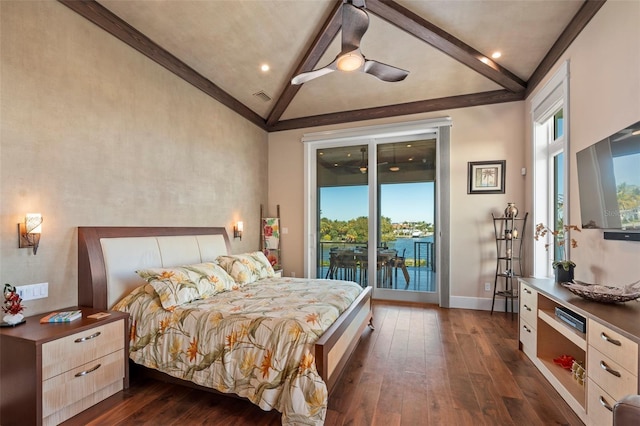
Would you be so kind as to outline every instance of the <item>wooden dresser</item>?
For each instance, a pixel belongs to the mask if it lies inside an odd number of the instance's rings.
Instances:
[[[70,418],[123,389],[128,387],[128,331],[128,313],[113,312],[101,319],[92,319],[87,316],[101,311],[82,307],[83,318],[68,323],[40,324],[39,320],[44,314],[27,318],[25,324],[0,329],[0,376],[2,383],[0,390],[0,422],[3,426],[32,424],[39,425],[56,425]]]
[[[625,395],[640,393],[640,384],[638,377],[638,345],[640,341],[640,302],[633,301],[622,304],[605,304],[589,301],[573,294],[550,279],[520,278],[520,298],[519,335],[520,347],[579,417],[588,425],[612,425],[612,406]],[[571,355],[585,366],[586,374],[584,381],[579,380],[570,372],[552,361],[562,355]],[[586,331],[582,332],[570,326],[556,315],[556,307],[574,312],[585,319]]]

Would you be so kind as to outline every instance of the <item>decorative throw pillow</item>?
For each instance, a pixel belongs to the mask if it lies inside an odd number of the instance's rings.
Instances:
[[[257,250],[256,252],[234,255],[225,255],[219,256],[216,260],[221,267],[225,269],[228,274],[240,285],[251,283],[263,278],[272,277],[275,275],[273,268],[263,252]]]
[[[219,292],[233,289],[236,284],[223,269],[213,263],[202,263],[169,268],[151,268],[137,271],[138,275],[144,279],[153,287],[160,298],[163,308],[171,310],[180,305],[191,301],[209,297]]]

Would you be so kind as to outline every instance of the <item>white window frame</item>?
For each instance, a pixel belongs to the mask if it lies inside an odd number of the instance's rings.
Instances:
[[[569,219],[569,168],[570,164],[569,151],[570,132],[569,119],[569,61],[565,61],[551,79],[531,101],[533,177],[533,217],[532,230],[540,222],[555,230],[554,215],[554,159],[556,155],[563,153],[563,217],[566,223]],[[552,263],[554,256],[553,246],[546,250],[543,243],[537,243],[533,239],[533,277],[553,277]],[[563,135],[554,141],[554,116],[559,110],[563,110]]]

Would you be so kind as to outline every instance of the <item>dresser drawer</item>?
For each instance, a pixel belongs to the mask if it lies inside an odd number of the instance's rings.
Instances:
[[[619,364],[614,361],[594,348],[589,346],[587,366],[588,367],[587,376],[595,382],[607,393],[617,400],[629,394],[637,394],[637,376],[633,375]]]
[[[100,326],[46,343],[42,344],[42,378],[45,380],[118,350],[124,348],[124,325],[122,320]]]
[[[520,306],[521,308],[526,305],[528,307],[537,315],[538,299],[538,292],[526,284],[520,281],[520,290],[519,294],[520,298]]]
[[[613,425],[613,415],[611,409],[617,401],[609,395],[592,380],[589,378],[587,382],[587,404],[588,424],[591,426]]]
[[[532,298],[530,294],[528,297],[521,296],[520,301],[520,308],[519,310],[521,318],[525,320],[530,324],[536,324],[537,320],[537,297],[533,297]],[[521,293],[522,296],[527,293]]]
[[[537,353],[536,344],[536,329],[529,322],[525,320],[521,316],[520,323],[520,341],[522,344],[522,351],[530,357],[536,357],[536,351]]]
[[[599,351],[624,368],[634,376],[638,375],[638,345],[627,338],[599,323],[589,319],[588,326],[588,343]],[[638,392],[635,389],[633,393]]]
[[[74,404],[78,401],[103,389],[114,383],[119,383],[119,390],[121,390],[125,372],[124,355],[124,348],[117,351],[44,381],[42,387],[42,407],[43,417],[47,417],[54,413]]]

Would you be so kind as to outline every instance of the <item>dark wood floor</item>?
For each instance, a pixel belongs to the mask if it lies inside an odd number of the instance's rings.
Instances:
[[[583,425],[579,419],[518,348],[517,321],[510,314],[454,309],[447,310],[429,306],[375,304],[374,309],[375,331],[366,331],[334,393],[330,397],[325,425]],[[245,401],[145,379],[133,377],[130,389],[111,401],[102,412],[91,411],[80,422],[92,425],[246,425],[280,425],[280,414],[275,412],[265,412]]]

